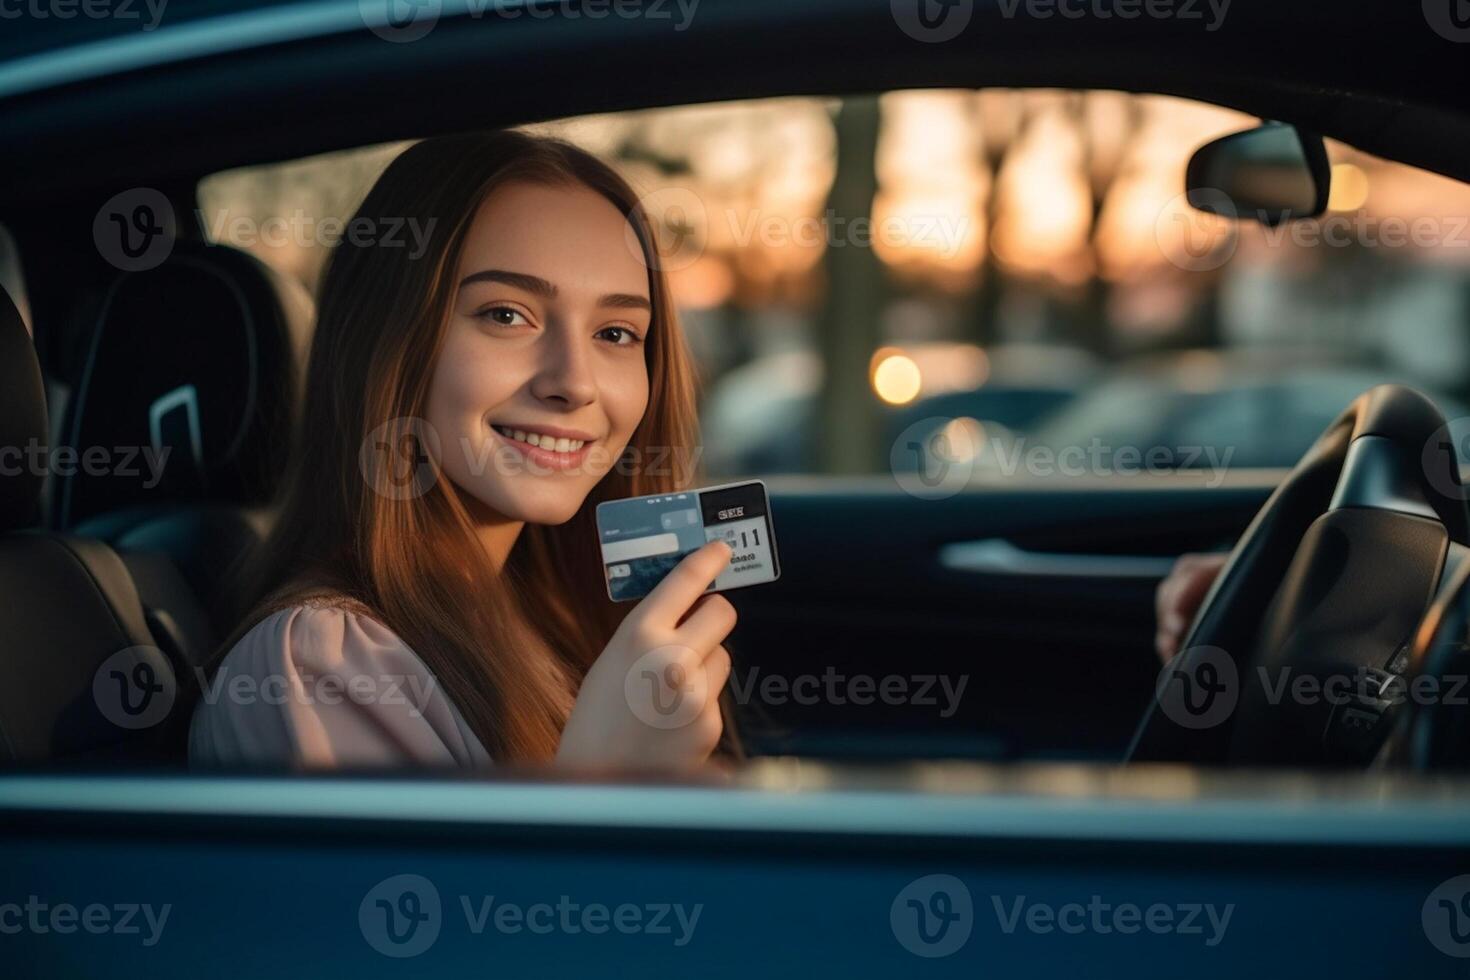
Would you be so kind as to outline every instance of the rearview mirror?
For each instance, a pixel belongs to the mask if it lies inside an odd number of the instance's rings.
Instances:
[[[1202,146],[1193,155],[1185,173],[1188,204],[1207,213],[1253,220],[1272,226],[1285,221],[1318,216],[1327,209],[1331,171],[1323,138],[1283,123],[1267,123],[1257,128],[1225,136]]]

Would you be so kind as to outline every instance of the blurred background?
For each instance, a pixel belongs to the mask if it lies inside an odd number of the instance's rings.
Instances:
[[[576,142],[615,164],[654,205],[683,322],[703,373],[704,471],[712,478],[789,473],[862,474],[924,463],[899,451],[917,431],[924,445],[1001,480],[1039,475],[1020,461],[1033,449],[1134,450],[1157,467],[1273,468],[1291,465],[1356,394],[1383,380],[1410,383],[1430,394],[1453,419],[1470,399],[1470,186],[1329,143],[1334,185],[1327,216],[1278,230],[1200,215],[1183,203],[1183,173],[1191,151],[1212,138],[1257,124],[1254,118],[1186,100],[1106,91],[907,91],[849,100],[779,99],[598,115],[530,127]],[[315,288],[328,250],[307,234],[264,242],[266,222],[348,219],[377,175],[405,143],[214,175],[199,190],[206,229]]]

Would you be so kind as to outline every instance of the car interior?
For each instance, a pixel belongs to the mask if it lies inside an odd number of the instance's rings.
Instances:
[[[897,33],[887,0],[704,0],[685,32],[652,18],[493,17],[446,1],[426,37],[399,44],[364,26],[357,3],[200,0],[149,33],[112,20],[41,21],[0,40],[0,138],[12,150],[0,202],[1,444],[49,461],[0,471],[0,866],[0,887],[150,881],[217,921],[158,951],[19,945],[40,977],[209,971],[234,976],[344,969],[365,977],[416,962],[429,976],[487,964],[484,948],[456,933],[422,960],[397,961],[344,942],[367,884],[411,868],[451,895],[578,881],[586,895],[705,896],[719,916],[697,961],[617,938],[623,965],[661,971],[906,974],[919,968],[1154,975],[1188,960],[1202,976],[1235,975],[1259,955],[1286,969],[1454,974],[1462,962],[1425,946],[1419,915],[1425,892],[1470,857],[1470,705],[1449,696],[1417,703],[1389,696],[1418,682],[1448,692],[1467,671],[1470,577],[1465,441],[1453,439],[1470,376],[1441,391],[1383,376],[1332,408],[1285,465],[1241,465],[1212,482],[1183,466],[1145,479],[980,479],[951,494],[912,492],[893,471],[800,472],[739,462],[724,474],[764,478],[781,547],[780,581],[731,595],[741,619],[729,646],[742,678],[905,675],[932,695],[896,702],[787,698],[740,713],[750,763],[727,780],[566,780],[532,772],[437,778],[189,772],[186,733],[207,666],[247,612],[240,573],[270,529],[300,399],[315,310],[310,283],[196,222],[209,180],[451,132],[738,103],[758,114],[784,98],[848,101],[929,91],[1098,91],[1175,99],[1241,115],[1249,133],[1289,134],[1309,200],[1284,205],[1280,186],[1238,190],[1232,218],[1262,234],[1325,210],[1346,148],[1446,183],[1470,181],[1470,59],[1424,25],[1419,4],[1320,6],[1238,0],[1217,32],[1186,21],[1007,17],[1004,3],[976,2],[962,39],[933,44]],[[887,933],[894,883],[941,871],[1032,897],[1130,890],[1237,903],[1251,942],[1212,959],[1174,935],[1155,959],[1091,935],[1066,946],[1034,934],[971,959],[916,960],[900,943],[869,947],[865,933]],[[109,201],[142,187],[156,190],[178,218],[166,259],[132,271],[98,251],[95,228]],[[1230,553],[1166,671],[1155,652],[1157,588],[1180,554]],[[497,950],[505,969],[565,975],[606,971],[606,950],[584,937],[553,952],[521,942]],[[1320,678],[1348,672],[1374,680],[1344,703],[1279,704],[1265,673]],[[1224,185],[1246,158],[1204,142],[1182,148],[1174,194]],[[1196,725],[1169,705],[1224,673],[1242,680],[1240,705],[1226,724]],[[939,394],[925,404],[885,406],[883,439],[921,419],[974,412],[967,394]],[[1037,386],[1016,398],[1014,432],[1062,404]],[[163,721],[133,700],[136,691],[163,693]],[[864,385],[873,343],[848,359]],[[657,173],[655,147],[633,159]],[[341,907],[326,927],[312,910]]]

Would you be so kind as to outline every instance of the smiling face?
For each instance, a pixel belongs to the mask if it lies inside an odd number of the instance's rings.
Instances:
[[[547,185],[509,183],[494,190],[477,212],[465,241],[444,341],[432,378],[425,418],[440,437],[442,468],[481,518],[556,525],[570,519],[627,446],[650,400],[645,345],[652,322],[648,269],[628,244],[627,224],[617,207],[599,193],[580,185]]]

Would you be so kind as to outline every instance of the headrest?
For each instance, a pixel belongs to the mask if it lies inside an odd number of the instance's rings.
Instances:
[[[284,468],[312,319],[312,302],[302,286],[234,248],[180,241],[166,261],[152,270],[122,274],[111,286],[103,302],[84,373],[63,430],[80,463],[56,481],[58,526],[69,528],[95,515],[127,507],[205,500],[249,504],[269,502]],[[84,466],[88,450],[112,466]]]
[[[41,488],[46,467],[44,454],[47,438],[47,419],[43,381],[33,342],[18,310],[4,289],[0,287],[0,531],[33,526],[38,520]]]

